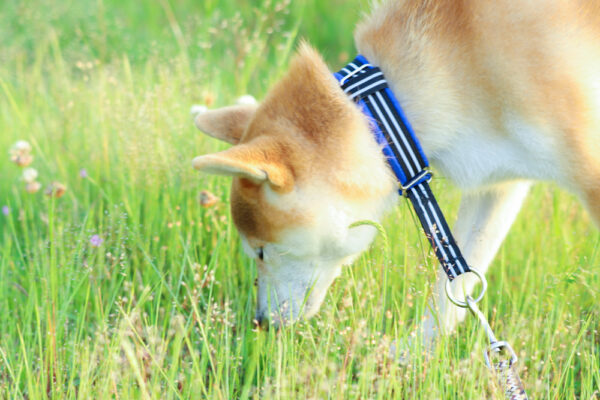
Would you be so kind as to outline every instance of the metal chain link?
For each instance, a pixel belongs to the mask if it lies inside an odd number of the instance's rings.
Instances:
[[[516,369],[516,365],[518,358],[516,354],[508,342],[504,341],[498,341],[493,332],[487,320],[471,297],[467,295],[467,302],[469,309],[479,320],[485,330],[490,342],[490,348],[484,354],[486,365],[497,374],[500,386],[504,389],[506,399],[511,400],[529,400]],[[507,360],[502,360],[494,364],[490,360],[491,357],[495,357],[503,352],[506,352],[511,357]]]
[[[470,296],[466,296],[464,303],[456,300],[451,294],[451,290],[449,285],[445,286],[448,296],[453,303],[459,306],[468,308],[473,315],[478,319],[485,331],[490,343],[489,349],[484,353],[486,365],[496,373],[500,384],[504,391],[506,399],[511,400],[529,400],[515,366],[518,359],[514,351],[508,342],[498,340],[490,326],[485,315],[481,312],[477,306],[477,302],[480,300],[487,285],[483,276],[477,273],[483,284],[482,294],[475,300]],[[490,357],[496,357],[504,351],[511,357],[507,360],[502,360],[496,363],[490,362]]]
[[[504,389],[506,398],[510,400],[529,400],[521,380],[520,379],[514,363],[510,360],[503,360],[493,365],[498,377],[500,384]]]

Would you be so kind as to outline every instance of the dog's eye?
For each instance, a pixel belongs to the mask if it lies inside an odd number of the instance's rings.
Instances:
[[[264,260],[264,251],[263,247],[259,247],[256,251],[258,257],[261,261]]]

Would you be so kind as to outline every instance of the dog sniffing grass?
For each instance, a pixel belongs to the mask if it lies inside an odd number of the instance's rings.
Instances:
[[[408,207],[401,203],[383,223],[391,248],[389,254],[381,238],[333,283],[318,314],[311,321],[269,332],[258,331],[251,323],[256,302],[254,262],[244,256],[227,209],[228,183],[221,179],[198,176],[189,166],[190,157],[226,148],[203,136],[191,125],[188,112],[191,105],[222,106],[249,92],[260,99],[272,82],[281,76],[298,37],[304,36],[325,53],[332,69],[343,64],[353,52],[352,29],[359,16],[355,5],[311,1],[298,4],[271,3],[255,10],[252,5],[220,2],[149,2],[130,5],[106,1],[77,3],[9,2],[0,3],[0,148],[5,149],[0,159],[0,306],[0,397],[7,398],[368,398],[487,398],[496,390],[480,356],[486,342],[475,321],[467,319],[458,336],[443,337],[431,355],[414,354],[408,366],[400,366],[387,356],[390,342],[410,336],[416,318],[423,315],[437,267]],[[545,185],[535,186],[489,274],[490,290],[483,305],[499,335],[511,340],[522,361],[522,376],[532,398],[597,398],[600,384],[598,232],[577,202],[569,195]],[[60,199],[26,192],[21,171],[10,159],[9,148],[21,138],[30,142],[39,183],[62,182],[68,189]],[[445,180],[435,179],[434,189],[451,221],[456,214],[459,194]],[[200,190],[207,190],[222,200],[205,209],[198,203]]]

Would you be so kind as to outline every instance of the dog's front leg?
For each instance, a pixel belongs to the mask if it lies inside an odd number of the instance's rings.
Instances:
[[[529,182],[520,181],[498,185],[488,189],[476,192],[463,194],[457,220],[453,232],[467,262],[483,274],[486,272],[497,251],[520,209],[530,186]],[[434,344],[436,336],[440,333],[449,333],[453,331],[457,324],[464,319],[467,310],[456,306],[449,301],[445,292],[445,286],[447,278],[443,270],[439,268],[434,293],[430,302],[430,306],[421,325],[423,342],[426,348]],[[464,293],[471,293],[478,280],[474,274],[468,274],[464,277],[458,278],[452,285],[456,297],[460,299],[464,298]]]

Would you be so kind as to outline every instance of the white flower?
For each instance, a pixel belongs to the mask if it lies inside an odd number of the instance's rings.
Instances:
[[[247,94],[238,98],[235,103],[238,105],[252,105],[257,104],[257,102],[255,98],[251,95]]]
[[[33,168],[26,168],[23,172],[23,180],[28,183],[32,183],[33,182],[37,179],[38,175],[37,169]]]
[[[28,142],[24,140],[18,140],[12,147],[10,151],[11,155],[16,155],[27,154],[31,152],[32,148],[29,142]]]
[[[29,165],[33,161],[33,157],[30,153],[32,148],[28,141],[20,140],[13,145],[9,151],[11,161],[22,167]]]

